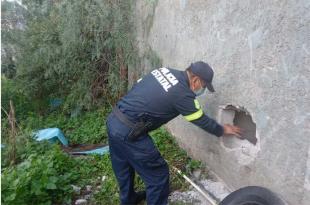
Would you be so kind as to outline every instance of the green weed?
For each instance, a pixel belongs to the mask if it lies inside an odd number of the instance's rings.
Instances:
[[[66,135],[71,143],[107,143],[107,138],[105,120],[110,110],[105,108],[91,112],[88,112],[74,118],[58,113],[53,113],[45,117],[40,117],[35,115],[31,115],[24,121],[20,123],[23,132],[28,134],[18,136],[18,164],[12,167],[8,162],[2,163],[2,203],[7,204],[70,204],[72,200],[78,197],[73,193],[72,184],[85,188],[86,185],[91,185],[95,188],[89,204],[119,204],[119,189],[112,167],[109,154],[102,156],[72,157],[66,154],[61,150],[59,145],[52,145],[46,142],[36,142],[30,138],[31,132],[35,130],[50,127],[59,127]],[[173,137],[162,127],[150,133],[154,142],[164,158],[168,162],[170,169],[170,186],[171,190],[184,190],[188,188],[188,183],[172,169],[173,165],[188,174],[193,170],[202,167],[201,162],[190,159],[184,150],[179,147]],[[145,189],[143,182],[140,177],[136,174],[135,183],[136,190],[141,190]],[[2,153],[2,159],[6,159],[5,150]]]

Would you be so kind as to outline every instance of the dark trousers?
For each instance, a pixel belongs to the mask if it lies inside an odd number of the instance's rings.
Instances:
[[[167,202],[169,191],[169,172],[168,165],[162,157],[148,134],[143,135],[133,142],[128,140],[128,135],[131,129],[124,125],[112,112],[108,118],[107,123],[109,142],[109,147],[113,170],[118,182],[120,190],[120,196],[121,204],[136,204],[136,193],[134,190],[134,175],[135,171],[140,175],[146,187],[147,203],[149,205],[162,205],[167,204]]]

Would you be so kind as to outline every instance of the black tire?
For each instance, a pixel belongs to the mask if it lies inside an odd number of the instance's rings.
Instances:
[[[222,201],[221,201],[219,205],[285,205],[285,203],[271,191],[265,188],[256,186],[248,186],[235,191],[230,194]]]

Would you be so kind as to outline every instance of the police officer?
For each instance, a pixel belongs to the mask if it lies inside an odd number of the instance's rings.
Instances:
[[[107,120],[107,125],[112,166],[120,188],[120,198],[121,204],[136,204],[145,199],[149,205],[156,205],[167,204],[169,189],[169,170],[167,164],[154,144],[148,132],[157,128],[174,118],[180,114],[188,121],[198,126],[208,132],[218,137],[225,135],[241,135],[240,128],[232,125],[220,125],[213,119],[205,115],[196,97],[204,93],[206,87],[210,92],[214,92],[212,81],[214,73],[211,67],[205,62],[200,61],[191,64],[185,71],[181,71],[170,68],[162,68],[156,69],[138,81],[128,93],[116,105]],[[139,174],[146,186],[146,192],[135,192],[134,187],[134,177],[135,171]]]

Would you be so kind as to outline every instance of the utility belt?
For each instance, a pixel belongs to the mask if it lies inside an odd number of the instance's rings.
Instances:
[[[118,119],[128,127],[132,129],[131,130],[128,136],[129,141],[134,141],[138,138],[143,134],[147,133],[152,124],[151,122],[144,122],[146,121],[141,118],[138,122],[134,123],[128,119],[128,118],[123,112],[122,113],[118,107],[114,107],[113,110],[113,112]]]

